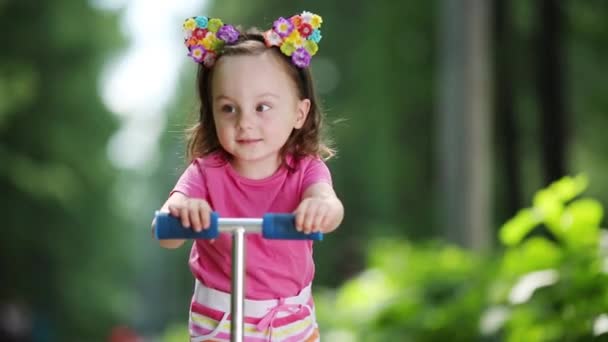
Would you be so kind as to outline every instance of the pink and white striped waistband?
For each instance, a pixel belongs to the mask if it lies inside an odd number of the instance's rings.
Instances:
[[[303,288],[298,295],[292,297],[288,297],[280,299],[258,300],[245,299],[244,304],[244,316],[259,318],[265,316],[276,307],[283,304],[290,305],[309,305],[311,300],[311,284]],[[196,279],[193,300],[206,306],[213,309],[224,312],[230,312],[231,308],[231,294],[207,287]],[[281,312],[277,316],[277,318],[288,315],[288,313]]]

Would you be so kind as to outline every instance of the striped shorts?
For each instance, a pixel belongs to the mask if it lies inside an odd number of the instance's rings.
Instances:
[[[314,310],[314,305],[309,284],[297,296],[273,300],[253,300],[245,299],[244,308],[244,342],[267,342],[271,341],[292,342],[319,342],[320,338]],[[230,341],[230,294],[206,287],[196,279],[194,294],[190,309],[189,325],[190,341],[195,342],[220,341]]]

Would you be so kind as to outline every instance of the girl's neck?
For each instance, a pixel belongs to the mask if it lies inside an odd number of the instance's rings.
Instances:
[[[280,168],[281,164],[281,159],[279,155],[276,160],[271,162],[267,161],[242,161],[235,159],[231,159],[230,163],[233,169],[241,176],[248,179],[257,180],[267,178],[273,175]]]

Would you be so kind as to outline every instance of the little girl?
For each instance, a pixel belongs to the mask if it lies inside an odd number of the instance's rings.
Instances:
[[[344,210],[332,187],[331,175],[323,160],[333,156],[333,150],[322,141],[321,134],[323,116],[316,98],[309,66],[310,58],[317,52],[322,18],[307,11],[301,14],[276,20],[272,28],[264,32],[253,31],[242,32],[216,18],[196,17],[187,19],[184,24],[188,53],[198,64],[197,86],[200,106],[198,123],[190,130],[187,152],[190,163],[161,209],[180,219],[183,226],[199,231],[209,227],[211,211],[217,211],[221,217],[259,217],[268,212],[290,212],[295,214],[297,230],[307,233],[316,232],[330,233],[342,222]],[[315,317],[311,288],[315,268],[311,241],[291,241],[267,240],[256,234],[246,236],[245,336],[247,341],[320,341]],[[230,339],[231,237],[221,234],[215,241],[197,240],[193,243],[189,264],[195,279],[195,287],[190,310],[189,330],[192,341],[226,341]],[[161,247],[174,248],[182,246],[183,240],[161,240]]]

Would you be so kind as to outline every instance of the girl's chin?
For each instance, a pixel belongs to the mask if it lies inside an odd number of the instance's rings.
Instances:
[[[256,167],[274,167],[279,165],[281,161],[278,153],[270,155],[264,155],[253,153],[237,153],[233,155],[233,163],[245,166]]]

